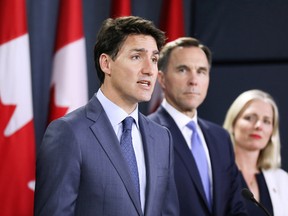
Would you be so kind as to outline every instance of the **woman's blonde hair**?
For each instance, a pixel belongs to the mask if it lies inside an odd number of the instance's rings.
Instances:
[[[240,115],[246,108],[249,103],[254,100],[260,100],[270,104],[273,109],[273,129],[271,137],[268,143],[265,148],[260,151],[260,153],[257,164],[258,168],[263,169],[278,168],[281,164],[280,144],[279,121],[279,113],[278,108],[274,100],[271,95],[261,90],[254,89],[246,91],[239,95],[231,105],[227,112],[223,126],[229,133],[232,141],[233,145],[235,145],[235,139],[234,141],[233,131],[234,125],[236,121]]]

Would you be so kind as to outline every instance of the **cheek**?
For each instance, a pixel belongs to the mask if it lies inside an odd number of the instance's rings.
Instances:
[[[272,135],[273,129],[271,128],[267,128],[266,133],[265,131],[265,136],[267,137],[268,141]]]
[[[174,87],[176,89],[180,89],[185,88],[186,84],[186,80],[182,77],[178,77],[176,76],[174,77],[170,77],[169,79],[169,83],[170,87]]]
[[[206,80],[203,82],[202,89],[207,91],[209,86],[209,80]]]
[[[238,142],[239,140],[240,138],[241,140],[241,133],[236,127],[233,132],[235,141]]]
[[[235,139],[238,138],[236,139],[243,137],[247,134],[247,127],[244,126],[240,124],[236,124],[234,127],[234,133]]]
[[[153,73],[153,79],[156,80],[157,80],[158,76],[158,70],[154,72]]]
[[[176,96],[177,95],[181,94],[183,91],[184,84],[183,84],[180,82],[176,80],[172,80],[172,81],[167,84],[169,85],[166,85],[166,88],[168,88],[170,92]]]
[[[164,75],[161,79],[161,85],[164,89],[168,89],[171,90],[173,86],[172,84],[171,86],[171,80],[173,80],[171,77],[166,75],[165,77]]]

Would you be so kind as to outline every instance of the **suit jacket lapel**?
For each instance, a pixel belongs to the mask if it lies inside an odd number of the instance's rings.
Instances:
[[[214,212],[218,212],[217,208],[223,204],[219,204],[217,203],[223,199],[220,197],[222,193],[222,188],[220,184],[218,183],[222,182],[222,173],[227,171],[221,169],[223,168],[221,166],[219,163],[219,157],[221,156],[221,152],[218,151],[216,147],[217,145],[215,142],[215,138],[209,133],[207,132],[211,130],[203,120],[199,119],[198,118],[198,122],[202,130],[208,148],[210,153],[210,158],[212,170],[213,182],[213,204]]]
[[[153,137],[150,135],[151,133],[150,129],[149,124],[143,116],[139,112],[139,125],[142,137],[143,146],[145,158],[146,171],[147,181],[146,188],[145,215],[150,215],[151,206],[153,205],[153,200],[155,190],[156,192],[157,171],[157,161],[154,148],[155,145]]]
[[[192,154],[190,150],[187,145],[186,141],[178,127],[173,119],[169,114],[163,107],[159,107],[159,112],[163,117],[161,120],[161,125],[165,126],[169,129],[173,136],[173,140],[175,152],[182,161],[186,168],[191,178],[193,183],[204,201],[208,208],[208,205],[205,194],[204,190],[199,173],[194,171],[198,169],[196,163]]]
[[[134,204],[135,207],[140,215],[142,215],[141,205],[136,189],[131,185],[133,185],[129,170],[122,155],[120,144],[107,116],[105,112],[97,98],[93,97],[87,106],[87,117],[95,122],[91,127],[91,129],[99,143],[102,147],[107,156],[117,171],[124,184],[129,195]]]

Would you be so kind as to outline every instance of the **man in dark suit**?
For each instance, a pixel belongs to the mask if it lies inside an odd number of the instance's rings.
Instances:
[[[98,34],[94,50],[94,56],[96,68],[101,85],[99,90],[85,106],[51,123],[48,127],[38,153],[37,158],[35,201],[35,215],[62,215],[101,216],[105,215],[130,216],[142,216],[178,215],[178,202],[173,170],[173,151],[171,134],[167,129],[158,125],[138,112],[138,102],[149,101],[157,78],[159,53],[165,41],[164,33],[155,27],[151,22],[139,17],[132,16],[105,20]]]
[[[164,93],[164,99],[157,111],[148,117],[169,129],[173,137],[175,162],[175,179],[178,192],[178,196],[180,207],[180,215],[210,216],[246,215],[241,196],[240,191],[239,173],[235,164],[231,141],[228,134],[222,127],[200,118],[197,115],[197,108],[204,100],[206,96],[209,84],[211,61],[211,53],[209,49],[194,38],[184,37],[168,43],[164,47],[160,53],[160,58],[158,63],[159,71],[158,80]]]

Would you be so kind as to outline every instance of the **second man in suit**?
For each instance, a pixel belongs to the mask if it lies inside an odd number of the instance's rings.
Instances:
[[[158,65],[159,69],[158,80],[164,93],[164,99],[157,111],[149,116],[154,121],[168,128],[172,134],[174,144],[175,158],[175,177],[180,207],[180,215],[211,216],[242,215],[246,215],[241,196],[241,191],[239,173],[234,161],[233,151],[231,141],[228,134],[222,127],[198,117],[197,113],[197,109],[205,99],[209,85],[211,62],[211,53],[209,49],[194,38],[184,37],[171,42],[167,43],[161,51]]]

